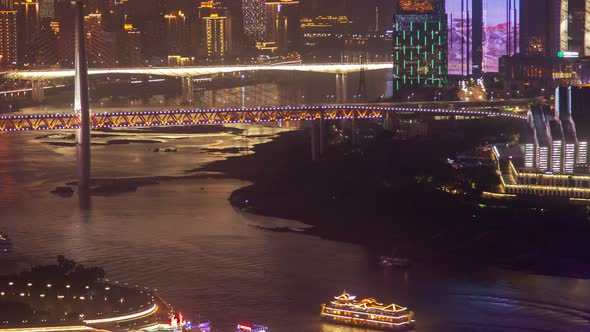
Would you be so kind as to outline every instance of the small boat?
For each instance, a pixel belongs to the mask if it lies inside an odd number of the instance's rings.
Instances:
[[[268,327],[263,326],[255,324],[238,324],[236,328],[235,332],[268,332],[270,331]]]
[[[6,257],[12,254],[13,250],[13,246],[12,242],[9,237],[5,234],[4,233],[0,233],[0,258],[5,257]]]
[[[320,315],[322,319],[339,324],[351,325],[386,330],[404,330],[413,328],[415,323],[414,316],[414,312],[409,310],[405,307],[395,304],[385,305],[372,298],[367,298],[360,300],[356,300],[356,296],[343,292],[341,295],[337,296],[329,303],[323,304]]]
[[[212,330],[212,325],[210,321],[194,322],[190,322],[190,321],[185,324],[184,329],[184,330],[188,331],[207,332],[211,332]]]
[[[378,261],[381,266],[388,267],[407,267],[411,265],[411,261],[410,259],[406,257],[390,256],[379,256],[379,260]]]

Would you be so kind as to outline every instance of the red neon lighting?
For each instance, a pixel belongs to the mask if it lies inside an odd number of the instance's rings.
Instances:
[[[186,323],[182,314],[180,313],[178,313],[178,315],[174,313],[172,313],[169,315],[170,321],[170,326],[174,328],[181,327],[185,325]]]

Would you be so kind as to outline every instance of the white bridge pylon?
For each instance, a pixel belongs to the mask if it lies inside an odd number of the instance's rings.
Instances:
[[[321,73],[344,74],[352,73],[361,71],[363,66],[365,71],[382,70],[392,68],[392,63],[373,63],[361,65],[357,63],[345,64],[335,63],[333,64],[305,64],[261,65],[223,66],[181,67],[151,67],[129,68],[111,68],[89,69],[87,74],[92,75],[119,74],[150,75],[158,76],[179,77],[188,77],[226,73],[231,73],[247,71],[292,71]],[[75,75],[74,70],[69,70],[57,69],[55,70],[33,70],[5,72],[3,76],[8,79],[27,80],[33,81],[72,77]]]

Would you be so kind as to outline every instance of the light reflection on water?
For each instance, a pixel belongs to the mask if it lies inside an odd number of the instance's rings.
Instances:
[[[238,321],[251,321],[266,325],[279,332],[358,332],[366,330],[320,322],[318,318],[320,304],[345,289],[358,295],[406,305],[417,313],[417,330],[437,332],[474,331],[587,331],[590,324],[590,281],[584,280],[536,276],[521,273],[465,267],[460,270],[442,265],[432,266],[418,264],[407,270],[382,271],[375,263],[375,255],[359,245],[335,242],[300,234],[268,231],[260,228],[303,226],[272,218],[245,215],[231,207],[227,199],[231,192],[248,183],[229,179],[207,179],[173,180],[140,188],[136,192],[107,197],[92,197],[92,209],[87,212],[78,210],[76,198],[63,198],[50,194],[48,190],[74,179],[74,149],[45,144],[32,133],[0,135],[0,227],[14,239],[18,254],[34,263],[47,262],[62,254],[84,263],[104,266],[112,280],[158,289],[162,296],[189,316],[201,315],[227,331]],[[201,147],[246,147],[264,140],[229,134],[188,135],[184,134],[137,134],[136,139],[157,139],[161,142],[93,146],[93,170],[96,177],[120,177],[163,175],[182,176],[188,169],[225,156],[202,152]],[[276,133],[277,128],[249,127],[251,135]],[[153,148],[173,146],[179,148],[177,153],[154,153]],[[97,138],[97,143],[114,138]]]

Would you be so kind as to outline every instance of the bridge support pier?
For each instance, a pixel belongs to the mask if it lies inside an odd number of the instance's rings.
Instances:
[[[318,126],[316,122],[317,121],[313,121],[310,129],[311,135],[311,157],[312,161],[316,161],[319,159],[318,138]]]
[[[325,123],[324,118],[324,114],[325,113],[321,112],[321,116],[319,122],[319,155],[322,156],[325,154],[325,136],[324,129]]]
[[[216,89],[212,89],[211,92],[211,107],[216,108],[217,104],[217,91]]]
[[[310,127],[311,141],[311,153],[312,161],[316,161],[325,154],[325,140],[323,112],[322,117],[318,120],[312,122]]]
[[[182,97],[183,101],[190,103],[192,103],[194,99],[194,83],[191,77],[183,77],[182,80]]]
[[[32,98],[34,103],[38,103],[39,104],[43,103],[45,98],[44,93],[44,86],[42,81],[40,80],[36,80],[32,81]]]
[[[347,74],[341,73],[337,73],[336,76],[336,98],[335,102],[338,103],[345,103],[347,100],[347,84],[346,77],[347,79]]]
[[[91,179],[91,136],[90,113],[88,82],[88,73],[86,51],[86,35],[84,31],[84,4],[83,0],[75,0],[75,91],[74,110],[78,117],[79,122],[79,126],[76,132],[77,161],[78,171],[78,185],[80,200],[80,204],[82,208],[88,208]]]
[[[351,132],[352,150],[354,151],[358,151],[358,143],[357,122],[357,115],[356,110],[353,112],[353,116],[351,122]]]

